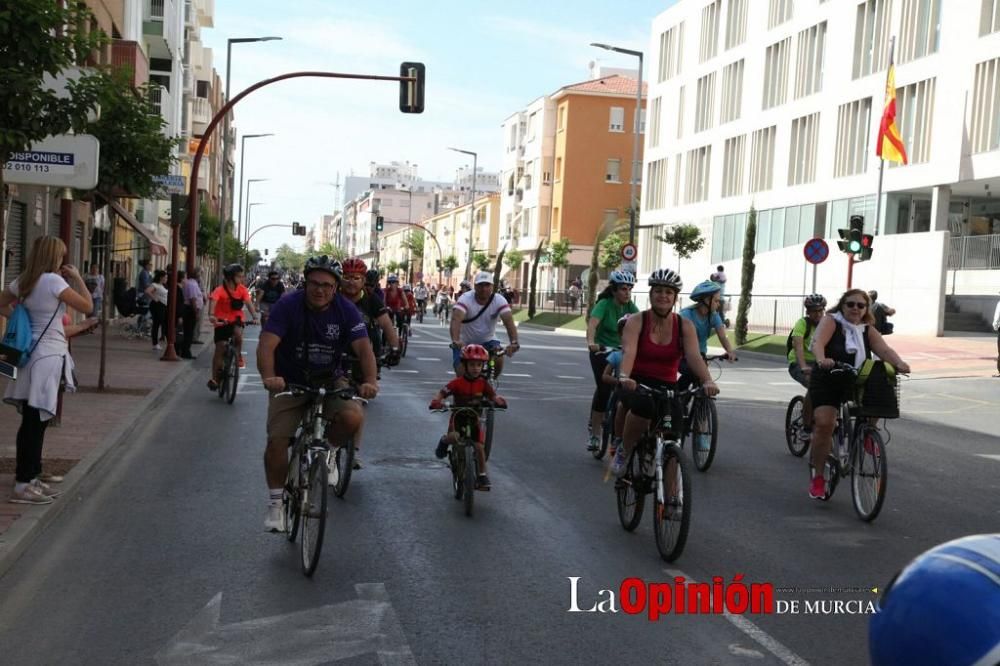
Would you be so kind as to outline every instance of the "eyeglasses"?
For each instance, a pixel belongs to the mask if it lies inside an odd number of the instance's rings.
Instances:
[[[328,291],[332,291],[336,287],[336,283],[331,283],[319,282],[312,280],[307,280],[306,283],[308,287],[318,290]]]
[[[849,308],[856,309],[863,309],[867,307],[867,303],[863,302],[849,301],[845,301],[844,306]]]

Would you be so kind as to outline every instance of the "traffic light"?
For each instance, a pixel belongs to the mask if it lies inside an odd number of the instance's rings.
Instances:
[[[293,222],[292,227],[292,234],[298,236],[298,235],[305,236],[306,232],[305,226],[297,222]]]
[[[873,250],[873,236],[870,234],[863,234],[861,242],[862,246],[860,254],[857,258],[857,261],[866,261],[871,258]]]
[[[400,81],[399,106],[400,111],[404,113],[418,114],[424,112],[425,67],[423,63],[403,62],[400,67],[400,77],[414,77],[415,81]]]
[[[438,271],[441,271],[443,269],[442,262],[439,258],[437,261],[436,259],[436,267]]]
[[[268,256],[269,251],[266,247],[264,251],[264,256]]]
[[[863,240],[864,220],[863,216],[855,215],[850,218],[850,225],[848,229],[837,229],[841,239],[837,242],[840,250],[848,254],[857,255],[861,254],[863,249]]]
[[[376,231],[381,232],[384,228],[384,217],[379,214],[376,218]]]

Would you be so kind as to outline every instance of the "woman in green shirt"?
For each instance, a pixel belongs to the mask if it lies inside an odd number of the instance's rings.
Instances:
[[[635,277],[631,272],[615,270],[609,277],[609,284],[600,295],[590,314],[587,329],[587,341],[591,365],[596,385],[591,407],[591,434],[588,445],[588,451],[599,450],[604,414],[613,386],[602,382],[602,377],[606,363],[606,354],[602,351],[620,347],[621,343],[618,327],[618,320],[623,316],[639,312],[631,297],[631,291],[635,283]]]

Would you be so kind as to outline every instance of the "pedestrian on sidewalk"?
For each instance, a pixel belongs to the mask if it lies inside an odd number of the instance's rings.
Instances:
[[[997,350],[998,354],[997,359],[997,365],[998,377],[1000,377],[1000,301],[998,301],[993,318],[993,329],[998,332],[997,343]]]
[[[885,304],[878,301],[878,293],[875,289],[868,292],[871,303],[871,313],[875,320],[875,328],[882,336],[892,334],[894,327],[893,323],[887,321],[888,317],[892,316],[896,313],[895,309]]]
[[[94,309],[91,295],[76,267],[61,262],[67,250],[65,244],[56,236],[43,236],[35,240],[22,273],[0,295],[0,314],[9,317],[16,299],[28,310],[35,345],[28,363],[18,371],[18,379],[7,384],[4,401],[16,407],[23,418],[16,437],[16,457],[15,486],[10,502],[29,504],[47,504],[60,494],[38,478],[42,471],[42,450],[45,430],[49,422],[56,414],[60,383],[65,382],[66,390],[75,391],[72,358],[69,353],[62,317],[68,306],[80,312],[90,312]]]
[[[90,270],[86,282],[92,298],[94,306],[93,312],[89,313],[89,316],[100,318],[103,306],[103,296],[105,288],[105,279],[102,273],[100,265],[95,262],[90,265]]]
[[[203,344],[203,340],[201,339],[203,323],[207,309],[207,299],[200,272],[196,279],[201,295],[199,307],[198,307],[192,344]]]
[[[150,299],[150,311],[152,319],[151,336],[152,345],[154,350],[162,350],[160,342],[166,331],[168,292],[165,285],[166,271],[156,270],[153,276],[151,285],[146,289],[146,294]]]
[[[151,262],[148,258],[140,261],[140,265],[141,269],[137,278],[137,287],[136,289],[137,301],[136,305],[139,306],[139,313],[137,319],[137,329],[141,331],[144,327],[146,318],[149,316],[148,306],[150,301],[146,294],[146,290],[152,282],[152,275],[150,271]]]
[[[182,312],[183,330],[183,340],[179,354],[180,358],[190,359],[194,358],[191,351],[199,308],[204,301],[198,282],[198,278],[200,274],[200,269],[196,267],[189,272],[187,279],[183,282],[182,291],[184,307]]]

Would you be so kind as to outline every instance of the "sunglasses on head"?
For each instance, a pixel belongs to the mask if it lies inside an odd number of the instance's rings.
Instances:
[[[863,302],[853,301],[845,301],[844,304],[845,307],[857,309],[863,309],[867,307],[867,303]]]

